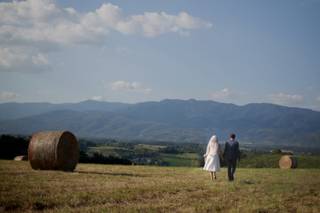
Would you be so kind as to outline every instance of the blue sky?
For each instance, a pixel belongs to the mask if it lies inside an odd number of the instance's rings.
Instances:
[[[67,1],[33,0],[22,2],[12,2],[8,1],[0,3],[0,102],[76,102],[88,99],[127,102],[132,103],[170,98],[211,100],[239,104],[258,102],[266,102],[320,110],[320,29],[320,1],[315,0],[247,1],[174,1],[170,0],[154,1],[81,1],[77,0]]]

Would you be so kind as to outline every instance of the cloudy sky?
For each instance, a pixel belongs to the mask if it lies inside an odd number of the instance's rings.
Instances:
[[[267,102],[315,109],[320,111],[320,1],[316,0],[221,1],[169,0],[152,1],[148,0],[131,1],[73,0],[29,0],[25,1],[0,1],[0,102],[75,102],[91,99],[95,100],[129,102],[131,103],[169,98],[211,100],[240,104],[256,102]]]

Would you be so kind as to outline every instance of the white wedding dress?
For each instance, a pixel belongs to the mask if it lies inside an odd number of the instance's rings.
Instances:
[[[206,151],[206,154],[204,155],[205,159],[205,164],[203,168],[203,169],[211,172],[215,172],[220,171],[220,160],[219,155],[220,149],[219,144],[217,140],[217,138],[214,134],[214,136],[212,136],[208,143]]]

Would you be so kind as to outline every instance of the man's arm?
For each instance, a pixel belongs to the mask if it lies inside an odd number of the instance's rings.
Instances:
[[[224,159],[226,156],[226,154],[228,150],[228,146],[227,142],[225,142],[225,146],[223,154]]]

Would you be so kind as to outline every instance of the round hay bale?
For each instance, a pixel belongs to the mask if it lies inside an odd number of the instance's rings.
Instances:
[[[31,166],[33,169],[48,170],[54,170],[73,171],[75,168],[79,158],[79,145],[77,140],[75,136],[71,132],[65,131],[45,131],[33,134],[28,149],[28,155]]]
[[[297,168],[297,158],[293,157],[295,156],[289,155],[285,155],[281,157],[279,161],[279,167],[282,169],[284,169]]]
[[[28,156],[24,155],[20,155],[22,156],[17,156],[13,159],[16,161],[27,161],[28,160]]]

